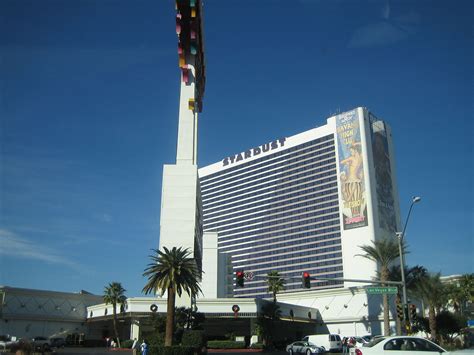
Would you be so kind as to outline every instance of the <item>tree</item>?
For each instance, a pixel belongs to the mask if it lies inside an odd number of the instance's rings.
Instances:
[[[429,325],[431,338],[437,341],[438,340],[436,316],[436,310],[441,308],[447,301],[444,287],[440,279],[440,273],[435,274],[428,274],[420,279],[418,283],[414,287],[413,294],[424,302],[428,306],[429,314]]]
[[[257,318],[257,327],[258,335],[263,337],[263,344],[267,347],[271,347],[273,338],[273,332],[274,322],[280,319],[281,315],[281,311],[279,306],[275,302],[261,301],[263,302],[261,306],[259,314]]]
[[[467,322],[467,318],[463,316],[459,313],[452,313],[448,311],[443,311],[436,315],[437,332],[444,342],[449,343],[453,343],[455,337],[460,334],[461,331],[465,326]]]
[[[379,281],[384,282],[389,280],[389,267],[391,263],[399,257],[399,253],[398,244],[395,238],[391,239],[387,238],[373,241],[373,245],[363,245],[359,247],[366,253],[358,255],[378,263],[380,267]],[[389,311],[388,298],[386,294],[382,294],[383,302],[384,333],[384,335],[390,335]],[[402,248],[405,254],[405,244]]]
[[[190,296],[195,295],[202,291],[199,285],[200,275],[194,259],[190,257],[190,253],[188,249],[178,248],[174,247],[170,250],[164,247],[162,251],[153,249],[154,254],[149,256],[151,260],[144,272],[143,276],[148,277],[148,280],[142,291],[146,294],[152,293],[159,293],[162,295],[167,291],[167,315],[165,341],[165,346],[171,346],[173,341],[175,310],[175,301],[176,295],[181,296],[183,290]]]
[[[405,267],[405,281],[408,294],[413,290],[419,279],[427,274],[427,270],[422,266],[417,265],[413,267]],[[392,265],[389,269],[389,275],[388,280],[393,281],[401,281],[401,269],[400,265]],[[397,316],[396,320],[397,330],[397,334],[401,334],[401,323]],[[398,288],[397,296],[397,300],[401,302],[402,296],[400,293],[401,288]],[[380,273],[377,273],[379,280],[380,278]]]
[[[126,297],[124,294],[126,290],[122,287],[121,283],[117,282],[113,282],[104,288],[104,292],[103,299],[106,304],[112,304],[113,310],[113,325],[115,337],[117,339],[117,343],[119,347],[121,346],[117,328],[117,305],[122,305],[126,302]]]
[[[268,279],[267,281],[268,287],[268,291],[272,293],[273,297],[273,301],[276,302],[277,300],[276,296],[280,291],[284,290],[285,281],[280,275],[278,271],[270,271],[267,275]]]

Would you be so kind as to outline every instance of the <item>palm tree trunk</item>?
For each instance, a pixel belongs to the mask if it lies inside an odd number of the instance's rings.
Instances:
[[[429,324],[431,335],[432,340],[437,341],[437,329],[436,318],[435,309],[434,307],[430,305],[429,308]]]
[[[113,304],[113,325],[115,337],[116,338],[118,347],[120,348],[120,342],[118,334],[117,325],[117,317],[116,308],[116,304]]]
[[[390,335],[390,331],[389,312],[389,305],[388,298],[387,294],[383,294],[382,298],[383,300],[383,309],[384,329],[384,334],[385,336],[389,336]]]
[[[173,341],[174,325],[175,302],[175,297],[176,297],[174,288],[170,287],[167,291],[168,291],[167,308],[166,332],[165,337],[165,346],[172,346]]]
[[[384,329],[384,335],[389,337],[390,333],[389,312],[389,306],[388,297],[387,293],[382,295],[383,305],[383,309]],[[388,268],[383,267],[381,271],[381,280],[382,282],[387,281],[389,273],[389,272]],[[380,286],[385,287],[385,283]]]

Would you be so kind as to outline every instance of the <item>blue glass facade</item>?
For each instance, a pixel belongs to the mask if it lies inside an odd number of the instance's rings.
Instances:
[[[286,279],[285,292],[296,292],[304,290],[301,286],[301,275],[305,270],[313,276],[330,277],[342,277],[343,270],[342,261],[340,220],[339,213],[334,136],[332,134],[265,155],[260,158],[233,166],[225,167],[219,171],[200,178],[203,208],[204,231],[218,232],[218,245],[220,252],[229,253],[233,272],[240,269],[254,274],[253,280],[246,280],[244,289],[233,287],[233,296],[238,297],[268,297],[266,274],[275,269]],[[312,281],[312,289],[342,287],[342,282],[326,281]]]

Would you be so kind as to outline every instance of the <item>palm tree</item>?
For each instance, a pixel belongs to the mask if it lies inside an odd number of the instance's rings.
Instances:
[[[425,277],[421,278],[414,288],[413,294],[417,297],[421,299],[428,306],[429,314],[429,323],[430,331],[432,339],[437,340],[436,310],[441,308],[444,304],[446,299],[445,289],[440,279],[440,273],[435,274],[427,274]]]
[[[257,323],[259,330],[259,332],[263,339],[263,343],[266,347],[270,347],[272,344],[274,323],[281,318],[281,312],[280,308],[277,304],[262,300],[261,306],[259,310],[259,314],[257,318]]]
[[[366,253],[358,255],[378,263],[380,267],[379,279],[382,282],[389,280],[389,267],[391,263],[399,257],[399,251],[397,242],[395,238],[391,239],[387,238],[373,241],[373,245],[363,245],[359,247]],[[383,306],[384,328],[384,334],[389,335],[390,331],[388,298],[386,294],[383,294]],[[403,244],[402,248],[404,253],[405,247]]]
[[[112,304],[113,310],[113,325],[115,337],[117,340],[118,347],[120,347],[120,340],[118,335],[117,326],[117,304],[122,305],[126,302],[126,297],[124,294],[126,290],[122,287],[121,283],[117,282],[113,282],[104,288],[104,292],[103,299],[106,304]]]
[[[268,280],[267,279],[268,288],[268,292],[271,292],[273,296],[273,301],[276,302],[277,300],[276,296],[280,291],[284,290],[285,281],[280,275],[278,271],[271,271],[267,274]]]
[[[142,290],[145,294],[154,293],[159,293],[162,295],[167,291],[167,318],[166,325],[165,346],[171,346],[173,342],[174,324],[175,304],[176,292],[180,297],[184,289],[189,296],[196,295],[202,291],[199,285],[200,275],[194,259],[190,257],[190,253],[188,249],[178,248],[174,247],[170,250],[164,247],[163,251],[154,249],[154,254],[150,256],[151,261],[142,275],[148,277],[148,281]]]
[[[413,267],[405,268],[405,280],[406,284],[407,292],[412,293],[413,290],[419,279],[427,274],[427,270],[422,266],[417,265]],[[393,281],[401,281],[401,269],[400,265],[392,265],[389,269],[389,273],[388,280]],[[397,334],[401,334],[401,323],[398,317],[396,317]],[[399,302],[403,296],[400,293],[400,289],[399,287],[396,298]],[[381,273],[377,272],[378,278],[380,278],[380,274]]]

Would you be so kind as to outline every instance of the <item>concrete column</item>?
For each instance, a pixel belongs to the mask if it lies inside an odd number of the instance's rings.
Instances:
[[[132,339],[132,340],[136,338],[138,341],[140,338],[140,331],[139,320],[132,319],[131,321],[130,332],[130,339]]]

